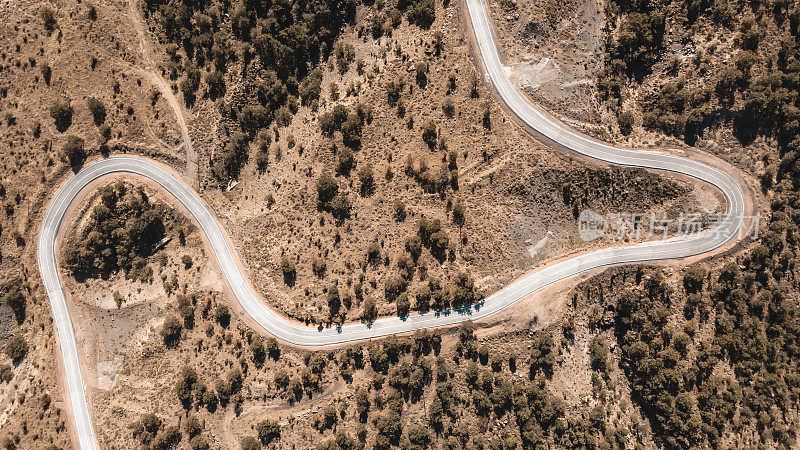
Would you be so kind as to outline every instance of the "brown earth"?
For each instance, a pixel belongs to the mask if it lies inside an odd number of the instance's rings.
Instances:
[[[453,242],[462,234],[467,242],[458,246],[454,260],[440,265],[427,253],[422,258],[429,274],[446,280],[461,271],[470,273],[488,294],[537,264],[589,247],[576,236],[572,207],[561,200],[563,179],[586,184],[585,206],[609,215],[632,209],[646,213],[676,210],[681,205],[713,212],[720,202],[686,184],[644,172],[591,167],[546,149],[513,123],[481,85],[478,99],[469,98],[470,83],[475,72],[456,1],[444,9],[437,4],[437,20],[429,32],[404,23],[391,38],[362,39],[348,29],[340,40],[350,43],[369,70],[360,76],[353,67],[341,77],[330,60],[322,86],[362,83],[355,96],[343,96],[339,103],[372,105],[374,120],[364,130],[362,149],[356,153],[357,166],[350,178],[340,177],[340,189],[349,192],[355,214],[340,227],[316,209],[314,182],[321,172],[334,173],[333,142],[322,136],[316,123],[319,113],[302,107],[288,128],[279,130],[280,160],[272,155],[267,174],[259,175],[251,161],[238,181],[223,191],[210,186],[209,161],[219,143],[217,104],[205,98],[188,110],[180,102],[174,81],[167,81],[159,74],[164,52],[137,16],[135,2],[69,2],[52,5],[58,25],[51,34],[43,28],[39,3],[21,2],[0,5],[0,12],[16,20],[2,23],[2,100],[3,205],[0,272],[8,279],[20,275],[30,287],[26,321],[17,327],[5,306],[0,307],[2,347],[10,334],[23,333],[30,347],[27,359],[13,368],[14,380],[0,386],[0,434],[25,448],[52,443],[68,447],[63,397],[48,306],[36,272],[35,245],[41,213],[54,189],[70,173],[58,155],[67,135],[84,137],[87,149],[96,154],[100,135],[85,105],[89,96],[106,104],[113,151],[146,155],[167,163],[197,184],[238,247],[251,280],[272,306],[293,318],[319,323],[328,317],[321,289],[337,280],[341,288],[364,273],[366,291],[378,300],[380,314],[394,314],[394,306],[382,300],[383,283],[421,215],[441,219]],[[175,313],[175,298],[165,295],[159,275],[177,276],[182,290],[198,293],[199,310],[229,301],[196,231],[190,231],[185,249],[172,242],[152,265],[157,268],[154,284],[126,281],[123,276],[68,285],[99,441],[104,447],[137,447],[128,426],[153,411],[175,423],[181,419],[173,383],[183,365],[194,365],[208,383],[239,363],[249,332],[235,316],[228,329],[199,316],[196,328],[186,331],[178,350],[166,350],[158,333],[164,318]],[[279,360],[249,371],[240,416],[231,409],[215,413],[201,412],[210,442],[230,448],[264,416],[284,423],[288,442],[306,447],[333,433],[314,430],[311,418],[329,402],[351,412],[353,388],[373,376],[369,370],[356,372],[351,383],[343,382],[337,371],[325,371],[320,390],[290,407],[274,387],[273,375],[280,367],[299,378],[306,352],[284,348]],[[446,153],[425,147],[418,127],[429,118],[436,119],[448,149],[458,153],[459,190],[430,195],[404,173],[407,155],[439,168]],[[560,320],[562,288],[517,311],[526,328],[511,320],[480,332],[492,348],[524,358],[526,341],[513,333],[526,329],[532,333]],[[48,109],[59,98],[68,98],[74,110],[72,124],[65,133],[57,132]],[[385,83],[404,77],[404,119],[386,104]],[[369,164],[375,168],[376,192],[370,197],[358,196],[357,168]],[[298,282],[292,289],[283,284],[279,266],[283,253],[298,260]],[[390,264],[371,267],[363,263],[367,244],[378,239]],[[451,223],[448,203],[458,199],[468,208],[463,231]],[[411,66],[420,60],[430,63],[427,87],[416,86]],[[426,52],[435,29],[443,32],[446,50],[438,59]],[[426,414],[427,399],[409,407],[404,423],[420,421]],[[328,274],[321,280],[311,273],[310,260],[325,254]],[[405,202],[410,215],[403,223],[392,219],[392,205],[397,198]],[[456,337],[445,331],[444,355],[452,358]],[[480,119],[489,101],[492,127],[485,131]],[[554,237],[533,255],[530,251],[550,230]],[[508,423],[493,425],[487,430],[514,434]],[[52,80],[46,85],[40,69],[46,64],[52,68]],[[116,289],[126,300],[118,310],[110,294]],[[179,261],[187,253],[196,263],[188,272]],[[450,97],[456,112],[449,118],[441,108]],[[456,77],[456,92],[445,93],[449,74]],[[357,24],[372,14],[368,7],[359,7]],[[192,229],[188,220],[176,214],[174,223]],[[610,198],[604,192],[610,183],[620,194]],[[345,318],[353,321],[360,311],[355,305]],[[340,427],[353,433],[356,423],[349,420]],[[575,106],[586,97],[577,94],[568,100]],[[416,276],[409,290],[413,295],[421,281]],[[97,9],[97,20],[88,17],[91,6]],[[581,358],[569,370],[585,368]],[[326,100],[319,112],[329,109],[334,102]],[[412,115],[415,125],[410,131],[405,124]],[[53,406],[42,406],[52,396]]]

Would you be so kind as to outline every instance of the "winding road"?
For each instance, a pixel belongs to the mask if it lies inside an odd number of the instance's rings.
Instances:
[[[682,258],[712,251],[734,238],[744,223],[746,204],[743,188],[728,174],[711,166],[685,158],[649,151],[636,151],[618,148],[584,137],[541,113],[514,87],[505,73],[492,35],[487,12],[480,0],[465,0],[485,69],[500,98],[519,119],[550,140],[579,154],[613,164],[675,172],[709,183],[721,191],[727,201],[727,210],[717,228],[708,233],[623,247],[608,248],[580,255],[546,267],[524,277],[485,299],[481,304],[459,311],[433,312],[401,318],[384,318],[369,324],[350,324],[337,328],[318,329],[295,324],[271,310],[249,286],[236,261],[234,253],[213,214],[190,187],[157,164],[140,158],[123,156],[105,159],[85,167],[59,190],[46,212],[38,241],[38,263],[51,307],[58,336],[78,443],[82,449],[93,449],[97,446],[81,373],[75,335],[66,300],[59,277],[56,250],[57,233],[68,207],[91,181],[108,174],[125,173],[138,175],[151,179],[183,204],[196,221],[207,238],[227,282],[246,314],[268,333],[286,342],[300,346],[322,347],[422,329],[452,325],[470,319],[475,320],[492,315],[536,291],[561,280],[603,266],[657,260]]]

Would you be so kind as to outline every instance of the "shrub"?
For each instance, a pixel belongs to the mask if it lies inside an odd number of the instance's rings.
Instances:
[[[240,446],[241,450],[260,450],[261,446],[256,438],[251,436],[244,436],[240,442]]]
[[[276,388],[280,389],[284,389],[288,388],[290,379],[288,373],[284,369],[280,369],[276,373],[274,377],[274,381]]]
[[[192,450],[208,450],[210,447],[207,441],[204,437],[200,435],[196,435],[189,440],[189,445]]]
[[[400,294],[406,290],[407,286],[407,281],[403,277],[397,274],[386,280],[384,287],[384,291],[386,299],[390,301],[394,301]]]
[[[266,351],[263,344],[262,340],[259,336],[255,336],[252,341],[250,345],[250,349],[253,356],[253,360],[256,367],[260,367],[266,359]]]
[[[623,111],[618,117],[618,123],[620,130],[622,134],[627,136],[632,132],[634,123],[634,117],[631,111]]]
[[[608,345],[605,336],[601,334],[594,337],[590,343],[589,353],[590,351],[590,362],[592,369],[597,371],[603,374],[607,374],[611,368],[609,364],[609,354]]]
[[[247,161],[249,154],[249,137],[240,131],[235,131],[228,136],[227,140],[222,148],[216,154],[217,157],[211,160],[212,171],[215,177],[219,180],[228,180],[237,178],[243,165]]]
[[[452,215],[453,213],[453,222],[460,228],[464,226],[466,221],[465,214],[465,207],[460,201],[456,201],[453,206]]]
[[[421,239],[419,235],[415,235],[408,238],[405,243],[405,247],[414,260],[414,261],[418,260],[419,256],[421,255],[422,249],[422,243]]]
[[[201,75],[199,69],[188,59],[185,66],[185,71],[186,77],[181,83],[180,87],[184,94],[192,95],[199,88]]]
[[[312,271],[318,278],[323,278],[327,269],[327,263],[325,259],[319,256],[312,259]]]
[[[455,117],[454,116],[455,112],[455,108],[453,100],[451,98],[447,98],[443,104],[442,109],[445,115],[449,118]]]
[[[106,109],[103,103],[99,100],[93,97],[89,97],[87,101],[87,105],[89,110],[92,114],[95,125],[101,125],[105,122],[106,118]]]
[[[427,144],[430,149],[433,149],[436,143],[437,135],[438,137],[436,122],[431,119],[424,124],[422,128],[422,135],[423,141]]]
[[[400,222],[404,221],[407,215],[405,203],[402,200],[398,199],[394,201],[394,216],[396,220]]]
[[[686,271],[683,278],[683,285],[688,295],[702,291],[703,283],[707,275],[707,271],[703,268],[698,266],[691,266]]]
[[[0,383],[5,383],[10,382],[13,378],[13,372],[11,367],[5,364],[0,364]]]
[[[341,307],[341,301],[338,288],[336,285],[332,285],[327,288],[327,302],[331,317],[338,315],[339,311]]]
[[[225,327],[229,326],[231,315],[228,306],[222,303],[216,305],[214,312],[214,320],[222,326]]]
[[[374,264],[380,261],[381,248],[379,243],[376,241],[372,241],[367,249],[367,261]]]
[[[427,83],[427,79],[428,67],[427,63],[423,62],[418,62],[415,66],[415,77],[418,85],[424,87]]]
[[[374,189],[374,178],[373,169],[371,165],[367,164],[359,170],[359,180],[361,184],[361,192],[362,196],[367,196],[371,195]]]
[[[321,84],[323,76],[322,71],[318,68],[316,68],[307,75],[302,81],[299,88],[302,105],[309,105],[318,100],[321,93]]]
[[[263,105],[246,105],[241,110],[239,117],[239,122],[243,131],[252,135],[258,130],[268,127],[271,119],[271,115]]]
[[[398,296],[396,301],[397,313],[398,317],[408,317],[410,310],[410,302],[407,294],[404,292]]]
[[[377,310],[375,302],[373,298],[367,298],[364,303],[362,312],[361,319],[368,322],[374,321],[377,316]]]
[[[482,296],[476,289],[472,278],[468,273],[461,272],[456,277],[450,294],[453,305],[457,307],[471,305],[481,300]]]
[[[554,343],[551,334],[547,333],[541,333],[536,335],[531,348],[530,361],[530,377],[533,379],[537,373],[542,372],[548,376],[552,375],[552,370],[555,363]]]
[[[293,286],[296,279],[296,268],[294,262],[289,259],[284,257],[281,263],[281,269],[283,276],[284,282],[289,286]]]
[[[182,322],[175,316],[169,316],[164,322],[161,330],[161,334],[163,341],[166,346],[171,348],[176,346],[180,339],[182,330]]]
[[[435,20],[435,5],[433,0],[415,0],[407,11],[407,18],[410,23],[418,26],[423,29],[429,29]]]
[[[335,198],[338,192],[338,184],[334,178],[327,174],[323,174],[318,178],[316,187],[318,196],[318,206],[322,208],[327,207],[328,203]]]
[[[403,86],[403,80],[399,79],[398,81],[390,81],[386,86],[388,104],[393,107],[397,104],[400,99],[401,93]]]
[[[60,132],[66,131],[70,126],[72,122],[73,110],[68,100],[62,100],[56,102],[50,109],[50,116],[54,119],[56,128]]]
[[[345,176],[349,176],[349,175],[355,164],[355,160],[353,152],[350,148],[345,148],[340,151],[339,152],[337,165],[336,170],[337,174]]]
[[[411,425],[408,431],[408,438],[411,445],[410,449],[423,449],[430,448],[432,441],[431,433],[426,427],[419,425],[415,424]]]
[[[66,141],[62,147],[62,159],[70,165],[74,169],[80,168],[83,164],[87,156],[84,146],[84,141],[83,139],[73,135],[68,135]]]
[[[138,421],[131,426],[133,432],[133,436],[139,439],[144,444],[149,444],[155,437],[162,425],[162,420],[152,413],[149,413],[144,416]]]
[[[225,89],[225,82],[223,73],[217,70],[214,70],[206,75],[205,81],[208,86],[209,90],[209,94],[212,100],[214,100],[224,95]]]
[[[266,170],[268,166],[269,162],[269,148],[266,144],[262,142],[256,154],[255,160],[257,169],[259,173],[263,174]]]
[[[105,144],[110,140],[111,136],[111,128],[108,124],[104,124],[100,126],[98,130],[101,136],[102,142],[102,144]]]
[[[6,287],[6,291],[3,295],[3,302],[7,304],[13,310],[18,322],[21,324],[25,316],[26,303],[27,301],[24,293],[21,287],[23,282],[19,279],[15,279]]]
[[[349,217],[350,217],[352,207],[349,198],[347,194],[341,193],[334,198],[330,203],[330,211],[334,218],[340,222]]]
[[[16,364],[17,364],[24,358],[27,353],[28,349],[28,345],[25,339],[21,334],[17,334],[8,340],[5,348],[5,352],[8,357]]]
[[[319,116],[318,122],[321,130],[324,135],[331,136],[337,128],[334,117],[332,112],[325,112]]]
[[[361,118],[355,113],[351,112],[343,123],[341,127],[342,136],[344,145],[351,148],[359,148],[361,145],[362,125]]]
[[[343,123],[347,120],[350,113],[347,107],[340,104],[334,106],[332,112],[333,122],[336,129],[340,129]]]
[[[43,79],[47,85],[50,85],[52,73],[52,71],[51,67],[47,64],[43,64],[40,68],[40,71],[42,75]]]
[[[441,261],[446,257],[446,253],[449,248],[450,244],[449,236],[445,231],[441,229],[431,235],[429,241],[429,245],[432,255],[437,259]]]
[[[49,6],[45,6],[41,8],[39,14],[42,19],[45,30],[49,33],[53,32],[57,24],[55,13]]]
[[[371,20],[370,25],[371,34],[373,39],[378,39],[383,36],[385,19],[382,15],[377,14],[374,14]]]
[[[279,425],[275,422],[270,420],[263,420],[257,424],[256,430],[258,435],[259,439],[263,445],[267,445],[274,441],[277,441],[280,437],[280,429]]]

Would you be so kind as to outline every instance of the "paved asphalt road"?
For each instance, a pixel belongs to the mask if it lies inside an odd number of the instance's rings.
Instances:
[[[132,173],[152,179],[181,202],[194,217],[207,237],[225,277],[242,308],[265,331],[284,341],[301,346],[322,347],[422,329],[456,324],[468,319],[476,320],[493,314],[538,290],[555,282],[601,266],[665,259],[681,258],[711,251],[732,239],[743,225],[745,202],[742,190],[732,178],[724,172],[692,160],[653,152],[619,149],[581,136],[542,115],[513,86],[504,72],[491,32],[485,9],[480,0],[466,0],[471,20],[486,70],[499,95],[512,111],[538,132],[555,142],[578,153],[614,164],[678,172],[712,184],[722,191],[727,201],[728,209],[718,227],[711,232],[687,237],[595,251],[554,264],[526,276],[487,298],[479,305],[459,311],[433,312],[401,318],[384,318],[369,324],[352,324],[337,328],[317,329],[291,323],[267,307],[249,287],[237,265],[233,253],[213,215],[186,185],[155,164],[143,159],[131,157],[112,157],[85,167],[58,192],[45,216],[39,240],[38,253],[39,267],[50,302],[60,345],[71,405],[80,448],[96,449],[96,442],[82,380],[74,331],[59,278],[55,249],[56,235],[68,206],[88,183],[104,175],[114,173]]]

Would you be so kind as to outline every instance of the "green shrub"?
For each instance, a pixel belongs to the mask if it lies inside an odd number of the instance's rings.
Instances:
[[[361,196],[367,196],[371,195],[374,189],[374,177],[372,165],[368,164],[360,169],[358,174],[359,176]]]
[[[340,222],[345,219],[350,217],[352,207],[349,198],[347,194],[341,193],[332,200],[329,205],[330,211],[334,218]]]
[[[348,176],[355,165],[355,158],[353,152],[350,148],[345,148],[340,150],[338,156],[338,160],[336,170],[337,174],[345,176]]]
[[[13,372],[11,367],[5,364],[0,364],[0,383],[5,383],[10,382],[13,378]]]
[[[429,29],[435,20],[435,4],[433,0],[414,0],[408,8],[406,12],[409,23],[416,25],[423,29]]]
[[[73,110],[68,100],[60,100],[53,104],[53,105],[50,109],[50,116],[54,119],[56,128],[60,132],[66,131],[70,126],[72,122]]]
[[[289,286],[293,286],[296,279],[296,268],[294,262],[289,259],[284,257],[281,263],[281,269],[283,276],[284,282]]]
[[[57,22],[55,13],[51,7],[47,6],[44,6],[40,9],[39,14],[42,19],[44,28],[49,33],[53,32],[57,25]]]
[[[180,340],[182,329],[182,322],[175,316],[169,316],[164,322],[161,330],[161,334],[164,344],[168,347],[175,347]]]
[[[87,106],[93,117],[94,122],[97,126],[101,125],[105,122],[106,118],[106,109],[103,103],[99,100],[93,97],[89,97],[87,101]]]
[[[251,436],[244,436],[240,441],[240,446],[241,450],[260,450],[261,446],[256,438]]]
[[[634,123],[634,117],[631,111],[625,111],[620,113],[617,120],[619,125],[620,131],[623,135],[628,135],[632,132]]]
[[[24,358],[28,351],[28,344],[24,337],[20,334],[16,334],[7,341],[5,348],[5,352],[8,357],[16,364],[17,364]]]
[[[344,145],[351,148],[361,148],[362,126],[362,120],[358,114],[351,112],[343,123],[341,127],[342,136]]]
[[[276,441],[280,439],[280,429],[279,425],[275,422],[270,420],[263,420],[257,424],[256,429],[259,439],[263,445],[268,445],[272,442]]]
[[[84,141],[83,139],[73,135],[68,135],[62,147],[62,159],[75,169],[81,168],[87,156],[84,146]]]
[[[214,100],[224,95],[225,89],[225,81],[223,73],[217,70],[214,70],[206,75],[205,81],[208,86],[209,90],[209,94],[212,100]]]
[[[400,317],[408,317],[410,310],[410,302],[407,293],[403,292],[398,296],[396,300],[397,316]]]
[[[433,149],[436,143],[437,135],[438,137],[436,122],[431,119],[424,124],[422,128],[422,135],[423,141],[427,144],[430,149]]]
[[[338,184],[334,178],[327,174],[323,174],[317,179],[316,188],[318,196],[318,205],[321,209],[327,207],[328,203],[334,199],[338,192]]]

